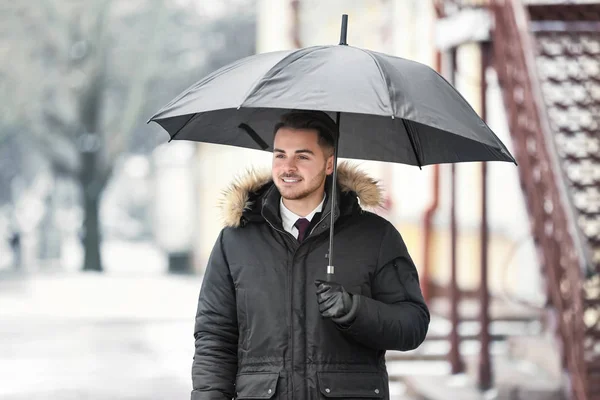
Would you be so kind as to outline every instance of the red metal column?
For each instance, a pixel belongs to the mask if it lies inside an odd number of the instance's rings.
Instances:
[[[422,293],[426,302],[430,301],[432,296],[430,292],[431,286],[431,248],[432,228],[433,218],[439,207],[440,164],[433,165],[432,190],[432,201],[425,211],[423,219],[423,268],[420,280]],[[442,56],[442,52],[438,49],[435,50],[435,69],[439,74],[443,75]],[[433,4],[436,9],[435,18],[436,24],[441,16],[440,11],[439,4]]]
[[[430,288],[431,290],[431,250],[432,228],[433,218],[438,208],[439,204],[440,169],[439,165],[433,165],[432,190],[432,199],[431,203],[425,212],[423,223],[424,246],[423,251],[423,272],[421,278],[421,287],[425,301],[428,302],[431,300]]]
[[[290,33],[292,37],[292,41],[295,47],[299,49],[303,47],[300,37],[300,0],[291,0],[290,4],[292,12],[292,25]]]
[[[478,385],[481,390],[486,390],[492,388],[492,374],[489,349],[490,343],[489,324],[490,326],[489,309],[488,266],[488,230],[487,207],[487,163],[481,162],[481,188],[482,192],[481,201],[480,251],[481,259],[480,309],[480,341],[481,347],[480,352],[478,376]],[[481,50],[481,79],[480,90],[481,118],[487,122],[487,106],[486,95],[487,89],[486,72],[490,63],[490,42],[482,42],[480,46]]]
[[[451,347],[449,356],[451,365],[451,370],[453,374],[464,372],[464,364],[461,359],[460,354],[460,339],[458,329],[459,321],[458,308],[460,300],[460,295],[457,280],[457,233],[456,210],[456,167],[453,163],[451,166],[451,207],[450,211],[451,233],[451,270],[450,293],[450,314],[451,324],[450,343]],[[450,50],[451,64],[451,70],[449,75],[450,81],[454,86],[455,82],[456,60],[456,49],[454,48]]]

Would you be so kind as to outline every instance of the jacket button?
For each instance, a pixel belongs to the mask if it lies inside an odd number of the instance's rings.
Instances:
[[[326,393],[330,393],[332,391],[328,388],[326,388],[325,391]]]
[[[374,392],[377,394],[379,394],[379,389],[375,389]]]

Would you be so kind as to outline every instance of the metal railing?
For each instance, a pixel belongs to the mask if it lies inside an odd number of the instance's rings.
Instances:
[[[571,393],[576,400],[600,399],[600,283],[597,260],[590,258],[590,249],[598,245],[592,235],[582,234],[587,218],[598,218],[598,211],[593,206],[593,197],[574,207],[578,186],[565,171],[566,165],[587,157],[586,153],[570,154],[569,150],[580,132],[592,141],[600,136],[598,123],[589,129],[573,123],[564,123],[564,116],[560,113],[567,103],[574,101],[581,108],[595,108],[600,100],[593,92],[585,93],[600,76],[591,74],[583,79],[581,75],[567,80],[570,92],[562,98],[553,98],[548,85],[560,85],[562,80],[541,70],[548,57],[561,57],[560,61],[571,59],[570,69],[584,61],[575,50],[581,47],[594,27],[581,12],[580,5],[564,4],[557,7],[539,6],[528,8],[518,1],[496,1],[491,2],[496,21],[493,38],[495,65],[502,88],[522,184],[526,197],[533,235],[538,246],[541,263],[545,273],[550,301],[556,316],[557,332],[561,340],[563,363],[569,377]],[[563,53],[555,47],[565,44],[565,35],[572,40]],[[551,28],[563,31],[563,36],[543,32]],[[545,65],[559,75],[566,71],[556,71],[557,65]],[[598,187],[598,182],[592,178],[591,187]],[[600,14],[599,5],[594,6]]]

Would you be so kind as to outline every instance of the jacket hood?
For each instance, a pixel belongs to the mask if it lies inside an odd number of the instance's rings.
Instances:
[[[224,225],[228,227],[236,227],[240,226],[243,213],[254,206],[256,195],[273,182],[271,172],[267,170],[251,170],[238,177],[224,190],[220,205]],[[371,209],[383,206],[383,195],[379,182],[370,177],[356,166],[346,162],[341,162],[338,166],[337,174],[338,182],[338,188],[342,193],[355,192],[362,208]]]

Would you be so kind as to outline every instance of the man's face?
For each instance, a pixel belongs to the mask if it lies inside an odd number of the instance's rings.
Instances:
[[[272,168],[273,179],[283,198],[289,200],[300,200],[312,198],[316,196],[321,200],[323,193],[326,176],[333,172],[333,155],[327,156],[318,142],[318,131],[310,129],[294,129],[285,127],[279,129],[275,135]]]

